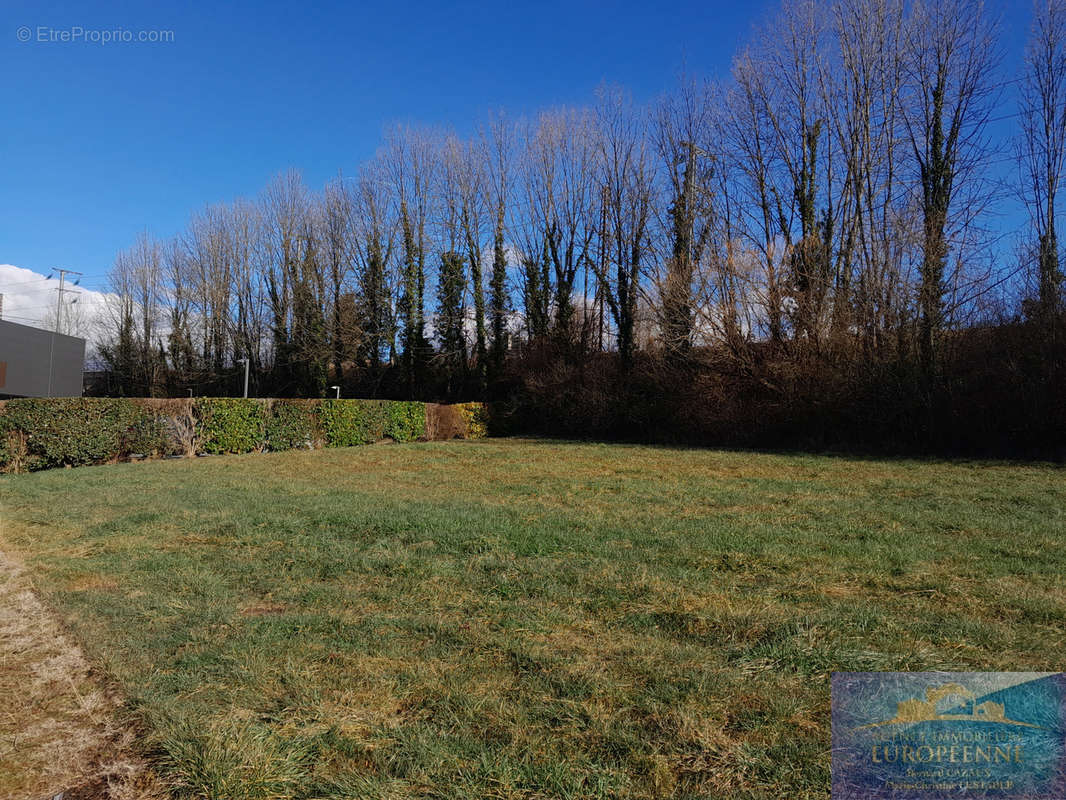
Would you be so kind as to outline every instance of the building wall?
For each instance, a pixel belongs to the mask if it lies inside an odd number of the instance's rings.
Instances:
[[[0,395],[40,397],[82,396],[85,340],[3,320],[0,320]],[[51,382],[48,373],[51,364]]]

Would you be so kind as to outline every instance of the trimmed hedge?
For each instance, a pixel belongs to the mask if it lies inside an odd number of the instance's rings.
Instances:
[[[385,406],[386,422],[384,430],[384,436],[400,443],[417,440],[425,437],[426,429],[426,411],[425,404],[417,402],[393,402]]]
[[[346,400],[325,400],[318,409],[324,445],[330,447],[345,447],[373,443],[384,438],[384,411],[379,401],[369,401],[356,403]]]
[[[201,398],[196,401],[195,415],[198,421],[198,432],[202,451],[210,454],[241,453],[263,450],[266,430],[266,407],[262,401],[247,399],[215,398]]]
[[[457,404],[452,406],[459,414],[465,429],[464,438],[485,438],[488,434],[488,408],[482,403],[473,402],[469,403]]]
[[[479,403],[456,406],[429,406],[433,413],[433,425],[427,424],[427,405],[419,402],[345,399],[339,400],[282,400],[211,398],[158,400],[123,398],[29,398],[0,401],[0,467],[5,473],[128,460],[132,456],[186,455],[257,452],[326,446],[337,447],[367,444],[387,439],[403,443],[422,439],[479,438],[487,434],[484,409]],[[449,425],[437,424],[443,413],[454,421]]]
[[[318,440],[317,429],[317,401],[293,400],[275,400],[271,403],[269,413],[266,418],[264,443],[267,449],[273,451],[292,449],[309,449],[315,447]]]
[[[4,441],[4,467],[14,464],[19,471],[43,469],[60,466],[75,466],[121,460],[133,454],[155,455],[163,452],[166,444],[161,422],[149,409],[123,399],[58,398],[53,399],[22,398],[5,401],[0,417],[0,432]]]

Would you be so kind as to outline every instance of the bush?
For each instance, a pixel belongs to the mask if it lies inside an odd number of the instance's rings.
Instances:
[[[425,404],[417,402],[364,400],[324,400],[319,411],[323,437],[327,446],[336,447],[352,446],[377,442],[384,438],[390,438],[397,442],[410,442],[425,437],[426,419]]]
[[[425,436],[427,440],[436,441],[442,441],[457,438],[462,438],[466,430],[465,422],[454,405],[426,404],[426,429]]]
[[[268,450],[275,451],[290,449],[304,449],[313,447],[315,443],[316,423],[318,404],[313,401],[285,400],[272,401],[265,425],[265,443]]]
[[[17,473],[25,471],[27,467],[28,451],[28,437],[22,430],[7,430],[0,439],[0,463],[5,471]]]
[[[451,407],[456,410],[464,422],[465,431],[460,437],[468,439],[476,439],[485,438],[488,434],[488,412],[485,404],[476,402],[457,404]]]
[[[77,466],[121,459],[135,453],[150,455],[163,451],[164,440],[160,422],[151,410],[129,400],[94,398],[21,398],[7,401],[0,417],[0,432],[5,443],[6,462],[18,461],[15,468],[33,470],[61,466]],[[11,452],[13,443],[24,452]]]
[[[196,414],[196,400],[189,398],[172,398],[168,399],[144,399],[135,401],[151,409],[158,420],[165,443],[162,452],[167,454],[191,457],[200,451],[199,426]]]
[[[334,447],[367,444],[390,438],[397,442],[458,437],[475,438],[484,435],[485,408],[478,404],[459,406],[433,406],[431,424],[427,425],[427,405],[419,402],[371,400],[276,400],[215,398],[145,399],[123,398],[26,398],[0,402],[0,470],[11,472],[118,461],[136,454],[147,456],[169,454],[230,453],[326,446]]]
[[[266,415],[264,401],[255,399],[204,398],[197,401],[196,412],[199,422],[200,446],[203,452],[215,454],[224,453],[241,453],[262,450],[264,442]]]
[[[426,415],[425,404],[417,402],[391,401],[386,406],[386,422],[384,430],[384,435],[400,443],[412,441],[424,438],[426,431]]]
[[[372,443],[382,438],[383,425],[381,423],[380,404],[373,401],[366,401],[342,399],[322,401],[319,411],[319,415],[324,444],[329,447],[346,447]]]

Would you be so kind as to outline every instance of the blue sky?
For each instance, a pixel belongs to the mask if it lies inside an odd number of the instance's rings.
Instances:
[[[0,31],[0,98],[3,107],[0,212],[0,261],[44,273],[58,265],[85,272],[88,287],[100,288],[116,251],[129,245],[141,229],[166,237],[181,230],[189,214],[208,203],[255,195],[277,171],[296,166],[316,188],[339,170],[350,173],[377,148],[384,125],[400,120],[454,126],[463,132],[497,107],[518,114],[561,103],[588,103],[601,81],[623,83],[642,101],[670,87],[679,71],[722,74],[755,22],[778,6],[776,0],[746,2],[600,3],[550,0],[518,4],[496,3],[112,3],[80,4],[7,1]],[[36,42],[42,28],[61,31],[77,26],[87,30],[171,30],[173,43]],[[1010,67],[1018,61],[1028,20],[1028,1],[1005,5],[1004,45]],[[17,41],[20,26],[30,28],[31,42]]]

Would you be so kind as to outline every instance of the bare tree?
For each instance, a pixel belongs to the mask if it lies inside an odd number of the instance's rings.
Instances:
[[[162,342],[155,340],[164,298],[162,245],[143,232],[131,248],[118,254],[109,276],[109,291],[107,295],[107,323],[100,346],[100,352],[118,378],[120,389],[123,393],[150,396],[162,390],[164,363]]]
[[[982,2],[971,0],[917,0],[905,29],[905,61],[901,113],[917,172],[917,193],[922,222],[922,235],[918,301],[920,359],[928,374],[935,365],[935,338],[944,321],[945,293],[953,282],[944,280],[953,245],[958,247],[971,229],[987,150],[986,126],[996,97],[994,73],[998,60],[995,23],[986,15]]]
[[[165,280],[169,290],[169,318],[168,355],[173,381],[182,389],[190,389],[199,379],[197,359],[192,330],[193,321],[192,294],[189,277],[189,267],[187,253],[181,239],[176,237],[168,243],[165,249]]]
[[[196,329],[199,333],[199,356],[204,366],[215,376],[221,375],[231,359],[230,306],[233,284],[231,243],[229,239],[229,210],[223,206],[212,206],[193,216],[186,236],[187,274],[196,321]]]
[[[724,344],[735,362],[749,365],[751,353],[748,344],[753,337],[764,305],[760,298],[761,279],[758,254],[745,246],[741,232],[743,227],[740,170],[734,162],[725,158],[715,158],[702,179],[703,197],[697,208],[700,236],[699,258],[694,261],[694,302],[693,337],[704,344]],[[719,125],[713,125],[708,153],[716,152],[723,135]]]
[[[739,167],[744,215],[743,233],[759,256],[763,270],[761,300],[764,307],[768,336],[771,342],[780,343],[784,337],[782,277],[782,249],[779,236],[780,218],[777,199],[781,194],[774,182],[779,160],[769,132],[772,128],[767,109],[768,88],[757,57],[748,49],[735,60],[733,69],[734,89],[726,105],[728,115],[725,126],[729,156]]]
[[[598,110],[601,182],[606,222],[607,253],[614,270],[599,270],[598,274],[607,304],[616,323],[619,353],[624,365],[631,360],[635,344],[635,328],[645,257],[648,252],[654,185],[652,159],[643,114],[632,106],[627,95],[619,89],[603,89]]]
[[[329,333],[333,378],[340,381],[343,375],[343,363],[346,357],[353,354],[345,351],[355,332],[350,330],[351,320],[346,318],[342,297],[351,275],[355,243],[353,201],[343,180],[339,178],[326,185],[320,201],[318,214],[323,261],[327,275],[329,311]]]
[[[228,235],[232,261],[233,298],[231,308],[231,328],[233,358],[249,358],[251,375],[258,376],[263,369],[264,361],[266,318],[266,303],[263,290],[263,261],[262,222],[259,209],[255,204],[244,200],[239,200],[228,209]]]
[[[654,123],[655,142],[666,176],[670,203],[662,227],[668,230],[669,249],[662,260],[663,270],[658,282],[660,335],[668,354],[679,355],[686,353],[692,344],[693,326],[693,279],[696,266],[703,257],[710,231],[707,209],[711,194],[710,179],[718,145],[710,141],[714,129],[713,110],[716,106],[707,83],[685,77],[677,90],[664,98],[656,109]]]
[[[291,170],[275,177],[264,192],[260,203],[263,222],[266,296],[269,308],[273,382],[285,393],[292,393],[299,383],[301,336],[298,305],[306,305],[307,286],[302,286],[304,267],[309,255],[307,233],[310,198],[299,172]]]
[[[389,213],[389,194],[380,162],[370,162],[359,173],[354,204],[355,222],[355,257],[357,262],[358,282],[357,316],[361,331],[359,355],[370,367],[375,379],[380,380],[380,367],[394,359],[396,346],[395,337],[396,326],[392,284],[390,277],[394,237],[394,222]]]
[[[772,28],[765,30],[759,43],[761,68],[766,73],[762,97],[773,134],[773,144],[785,173],[774,185],[779,230],[788,252],[790,310],[795,333],[818,345],[830,280],[833,239],[833,175],[828,156],[827,117],[824,88],[826,51],[825,39],[828,19],[824,6],[814,0],[786,0]]]
[[[400,304],[404,324],[402,333],[403,351],[409,392],[413,394],[428,352],[425,328],[426,255],[429,247],[427,224],[430,216],[434,176],[438,168],[438,156],[433,135],[427,131],[401,126],[388,133],[385,154],[388,177],[397,200],[401,242],[402,273]]]
[[[492,269],[490,280],[489,311],[491,323],[491,346],[494,368],[499,371],[508,346],[507,335],[507,317],[510,306],[507,272],[508,262],[505,246],[506,223],[514,176],[515,126],[500,114],[492,118],[480,136],[481,158],[484,164],[484,177],[482,184],[485,205],[492,215],[493,248]]]
[[[836,102],[825,102],[844,170],[839,229],[840,268],[837,275],[834,325],[838,332],[853,323],[862,334],[868,354],[885,344],[884,332],[899,326],[907,301],[901,240],[896,227],[906,199],[899,166],[902,157],[898,108],[904,67],[902,48],[904,13],[902,0],[838,0],[835,6],[835,29],[839,52],[839,80],[828,87]]]
[[[555,329],[563,340],[570,341],[574,313],[573,296],[580,267],[590,264],[593,244],[596,235],[597,179],[596,171],[600,150],[596,119],[589,111],[575,109],[565,109],[542,114],[527,140],[526,185],[528,204],[525,244],[526,258],[532,263],[539,260],[543,296],[540,303],[550,302]],[[581,289],[587,294],[587,285]]]
[[[1062,273],[1056,232],[1057,198],[1066,165],[1066,3],[1061,0],[1036,0],[1034,7],[1035,14],[1026,53],[1025,68],[1021,86],[1021,135],[1020,150],[1023,178],[1023,196],[1029,210],[1036,237],[1038,310],[1046,323],[1052,321],[1062,305]]]

